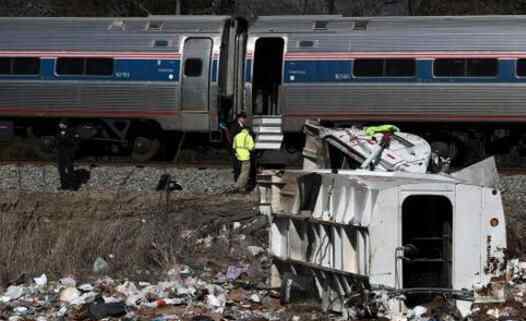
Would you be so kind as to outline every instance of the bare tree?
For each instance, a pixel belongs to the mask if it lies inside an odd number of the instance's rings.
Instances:
[[[182,0],[175,0],[175,14],[177,15],[181,15],[182,13]]]
[[[336,0],[327,0],[327,10],[328,14],[335,14],[336,12]]]

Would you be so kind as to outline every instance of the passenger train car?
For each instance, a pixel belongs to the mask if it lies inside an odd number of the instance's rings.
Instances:
[[[173,132],[208,133],[213,141],[221,139],[222,128],[241,110],[251,115],[262,148],[276,148],[282,145],[283,134],[299,133],[306,119],[315,119],[332,126],[386,122],[398,124],[406,131],[413,131],[429,139],[436,150],[448,156],[457,157],[467,151],[478,155],[522,146],[526,116],[526,16],[430,17],[390,17],[356,18],[337,16],[287,16],[261,17],[251,23],[241,18],[214,16],[152,16],[144,18],[1,18],[0,26],[0,131],[4,136],[23,135],[33,137],[45,145],[51,145],[56,121],[68,118],[86,137],[107,143],[117,150],[130,149],[135,159],[146,160],[155,156],[165,134]],[[264,144],[269,135],[275,137],[268,140],[276,144]]]

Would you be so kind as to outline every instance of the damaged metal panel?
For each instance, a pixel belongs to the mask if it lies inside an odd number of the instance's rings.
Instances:
[[[499,192],[493,188],[468,184],[451,176],[394,172],[376,172],[361,170],[340,171],[336,174],[326,170],[280,172],[278,176],[267,173],[265,184],[260,185],[264,212],[272,217],[272,225],[270,234],[271,252],[274,257],[272,287],[282,287],[285,275],[298,275],[312,278],[317,290],[318,297],[326,309],[347,312],[352,297],[377,286],[390,289],[391,293],[447,293],[461,298],[472,297],[473,286],[480,288],[504,273],[505,265],[503,252],[506,247],[505,221]]]
[[[329,128],[321,126],[318,122],[306,121],[304,129],[306,136],[306,144],[303,152],[304,158],[304,170],[310,170],[324,168],[353,169],[369,169],[377,171],[398,171],[418,173],[426,173],[432,153],[430,145],[422,138],[413,134],[400,132],[371,133],[367,134],[365,128],[352,127],[348,128]]]

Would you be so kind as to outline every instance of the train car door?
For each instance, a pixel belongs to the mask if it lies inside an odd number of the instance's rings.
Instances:
[[[257,40],[255,44],[253,82],[253,115],[279,115],[280,113],[278,106],[279,90],[282,82],[284,49],[285,43],[283,38],[273,37],[262,37]]]
[[[209,102],[210,80],[210,68],[212,48],[212,40],[209,38],[190,38],[185,41],[184,48],[181,84],[181,107],[178,119],[177,126],[180,130],[195,131],[209,131]]]
[[[253,128],[256,140],[256,149],[261,150],[280,150],[282,145],[284,136],[283,133],[281,111],[279,107],[279,94],[282,83],[283,67],[285,44],[285,39],[278,37],[261,37],[255,41],[254,59],[252,89],[252,102]]]

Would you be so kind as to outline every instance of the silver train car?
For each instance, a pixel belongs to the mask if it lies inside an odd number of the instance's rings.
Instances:
[[[422,135],[431,141],[434,149],[450,157],[481,155],[523,146],[524,137],[526,82],[526,16],[430,17],[390,17],[356,18],[337,16],[287,16],[261,17],[249,23],[242,18],[207,16],[151,16],[143,18],[1,18],[0,23],[0,131],[4,135],[27,135],[49,145],[55,122],[66,117],[78,125],[88,137],[109,143],[117,149],[129,149],[137,160],[147,160],[156,154],[164,134],[174,132],[206,133],[213,140],[220,140],[223,128],[241,110],[252,116],[257,133],[265,133],[265,124],[278,119],[278,144],[267,148],[281,147],[281,140],[301,131],[305,119],[315,119],[332,126],[386,122],[394,123]]]
[[[246,24],[239,19],[217,16],[151,16],[147,18],[0,18],[0,131],[3,137],[26,136],[34,138],[39,151],[43,156],[52,155],[56,123],[64,118],[75,125],[84,138],[104,142],[116,151],[127,148],[136,160],[149,160],[158,152],[164,133],[183,132],[217,133],[219,129],[219,109],[233,94],[232,76],[236,72],[233,60],[236,55],[236,34],[246,32]]]

